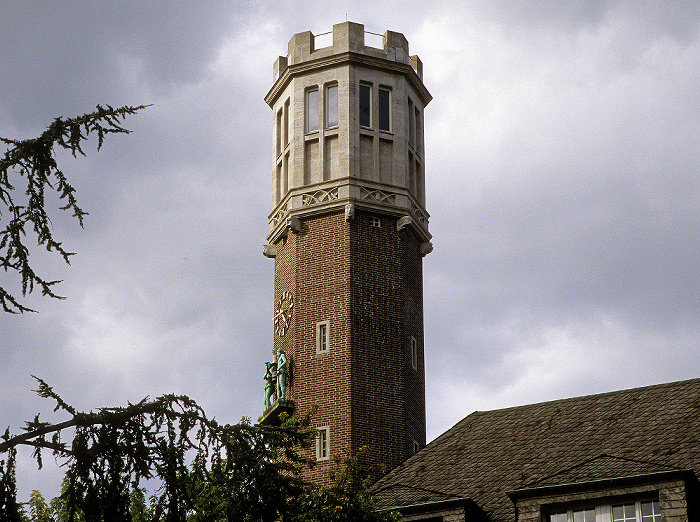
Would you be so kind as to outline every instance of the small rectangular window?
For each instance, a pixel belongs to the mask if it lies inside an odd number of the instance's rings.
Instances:
[[[360,85],[359,100],[359,112],[360,126],[365,127],[371,127],[371,87],[367,85]]]
[[[327,321],[317,323],[316,328],[316,350],[318,354],[327,353],[329,348],[329,322]]]
[[[325,107],[326,121],[326,128],[330,128],[337,127],[339,123],[338,118],[338,84],[326,87]]]
[[[371,226],[376,227],[381,227],[381,220],[380,218],[375,216],[371,216],[370,218],[370,222]]]
[[[636,522],[635,504],[625,504],[623,505],[619,505],[613,506],[612,510],[613,514],[613,522]]]
[[[642,522],[661,522],[660,504],[659,501],[650,501],[648,502],[641,502],[641,508]]]
[[[415,118],[414,116],[415,124],[415,149],[419,154],[423,154],[422,147],[422,124],[421,113],[418,107],[415,107]]]
[[[316,445],[316,456],[317,460],[327,460],[329,457],[329,427],[320,427],[317,432]]]
[[[413,335],[410,339],[410,344],[411,364],[413,369],[417,371],[418,369],[418,351],[417,342]]]
[[[277,113],[276,122],[276,127],[275,131],[276,135],[276,153],[278,157],[281,154],[282,150],[282,131],[283,111],[281,110]]]
[[[308,133],[318,131],[319,125],[318,111],[319,105],[319,96],[318,89],[314,89],[306,92],[306,115],[306,132]]]
[[[378,94],[378,108],[379,130],[389,132],[391,131],[391,100],[390,91],[387,89],[380,88]]]
[[[595,509],[584,509],[582,510],[577,510],[573,511],[573,522],[595,522]]]
[[[290,121],[291,121],[289,112],[290,108],[290,101],[291,100],[287,99],[284,105],[284,124],[285,128],[284,133],[284,141],[285,147],[290,144],[291,132],[291,128]]]
[[[570,509],[565,511],[549,514],[547,518],[549,522],[612,522],[646,522],[661,522],[661,514],[659,500],[644,500],[615,505],[605,504],[594,507],[591,506],[583,509]]]

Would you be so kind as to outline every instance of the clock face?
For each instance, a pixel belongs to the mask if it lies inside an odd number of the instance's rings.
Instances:
[[[284,291],[275,306],[275,310],[274,321],[275,331],[280,337],[284,336],[291,323],[293,312],[294,303],[292,294],[288,291]]]

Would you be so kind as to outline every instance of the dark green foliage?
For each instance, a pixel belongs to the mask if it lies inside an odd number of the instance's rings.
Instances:
[[[7,454],[5,460],[0,460],[0,520],[8,522],[21,522],[22,519],[16,497],[15,468],[15,464],[16,450],[14,446],[10,446],[7,450]],[[2,437],[3,440],[9,440],[9,430],[7,430]]]
[[[146,106],[111,108],[98,106],[95,112],[72,118],[58,118],[36,139],[20,140],[0,138],[8,148],[0,160],[0,227],[4,227],[0,232],[0,266],[6,271],[15,271],[20,275],[22,295],[26,295],[38,287],[44,295],[60,298],[53,290],[58,281],[47,280],[35,272],[30,263],[30,250],[27,244],[27,231],[31,231],[38,245],[43,245],[47,251],[55,251],[69,264],[71,254],[53,237],[50,216],[47,211],[45,198],[47,190],[55,191],[64,204],[60,209],[70,211],[82,227],[86,213],[78,206],[74,189],[58,166],[55,156],[55,149],[62,148],[70,151],[73,156],[85,155],[81,145],[92,133],[97,135],[99,151],[107,134],[130,132],[119,122]],[[5,312],[14,313],[32,311],[4,288],[0,286],[0,302]],[[22,184],[19,189],[14,186],[18,183]]]
[[[366,446],[361,448],[356,455],[348,452],[344,455],[333,455],[334,465],[330,473],[331,485],[326,487],[310,488],[299,498],[295,522],[392,522],[399,519],[399,514],[395,512],[375,512],[373,499],[369,492],[369,488],[372,483],[372,476],[376,475],[376,469],[364,462],[370,450]]]
[[[136,520],[148,513],[151,520],[184,521],[190,516],[195,520],[218,520],[209,516],[198,516],[196,512],[220,513],[232,520],[278,520],[287,510],[287,499],[297,496],[308,486],[299,476],[301,466],[310,463],[298,455],[298,449],[310,446],[316,434],[309,426],[309,417],[289,419],[281,426],[252,426],[247,422],[231,425],[222,425],[207,416],[195,402],[184,396],[166,395],[152,401],[145,400],[122,408],[106,408],[87,413],[77,411],[60,398],[44,381],[39,379],[38,395],[55,400],[57,410],[69,415],[69,419],[56,425],[40,421],[38,416],[24,428],[25,433],[13,437],[6,433],[0,445],[0,452],[10,456],[0,469],[0,520],[16,521],[19,512],[15,491],[14,452],[18,445],[31,445],[40,467],[42,452],[48,450],[67,467],[63,495],[68,521],[102,522]],[[145,479],[159,486],[152,507],[136,507],[135,492]],[[72,442],[68,443],[61,436],[72,430]],[[253,513],[253,518],[242,517],[241,513]]]
[[[235,425],[222,425],[207,416],[195,402],[184,396],[166,395],[152,401],[145,400],[122,408],[103,408],[95,412],[79,412],[62,400],[44,381],[39,379],[39,394],[56,402],[55,410],[69,415],[69,420],[55,424],[40,421],[38,416],[24,428],[25,433],[12,437],[7,430],[0,443],[0,453],[8,457],[0,463],[0,520],[10,522],[214,522],[225,521],[340,522],[344,521],[389,522],[396,520],[396,514],[376,511],[368,490],[373,470],[363,464],[366,448],[356,455],[334,456],[335,465],[331,474],[332,486],[316,487],[301,478],[301,471],[314,462],[300,456],[298,449],[310,447],[316,434],[310,423],[311,412],[301,418],[288,418],[279,426],[251,425],[246,419]],[[26,514],[16,501],[14,455],[19,444],[34,447],[36,460],[41,462],[41,451],[50,451],[67,469],[60,496],[47,503],[38,491],[32,493]],[[156,492],[147,501],[144,489],[146,480],[148,488]],[[61,439],[67,433],[72,434],[72,443]]]

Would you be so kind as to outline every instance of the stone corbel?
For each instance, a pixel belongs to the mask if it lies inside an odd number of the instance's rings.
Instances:
[[[345,205],[345,221],[347,222],[353,220],[355,216],[355,205],[353,204],[349,204]]]
[[[286,227],[291,228],[292,232],[296,233],[300,232],[301,228],[301,224],[299,218],[295,216],[291,216],[286,219]]]
[[[425,256],[433,251],[433,244],[429,241],[428,241],[421,243],[420,248],[420,250],[421,256]]]
[[[262,252],[265,257],[270,258],[275,258],[277,254],[277,249],[276,245],[268,244],[264,245],[263,246]]]
[[[412,217],[408,216],[403,216],[397,220],[397,231],[401,231],[407,227],[408,226],[413,225],[413,221]]]

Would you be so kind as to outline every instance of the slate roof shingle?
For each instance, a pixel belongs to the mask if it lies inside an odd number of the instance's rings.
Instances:
[[[373,487],[379,509],[406,505],[407,491],[414,487],[433,493],[422,497],[423,502],[437,501],[441,498],[456,497],[473,499],[492,522],[515,522],[515,509],[506,492],[526,487],[572,483],[675,470],[691,470],[700,477],[700,378],[684,381],[483,412],[477,411],[466,417],[415,455],[380,479]]]

